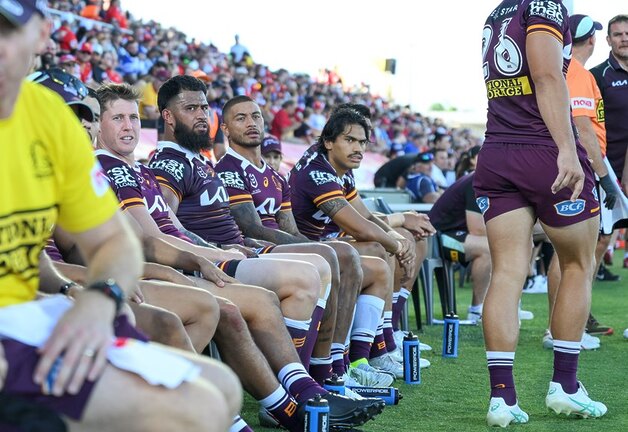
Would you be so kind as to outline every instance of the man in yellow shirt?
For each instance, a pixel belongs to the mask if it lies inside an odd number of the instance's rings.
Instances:
[[[76,430],[104,430],[117,431],[226,430],[241,404],[241,389],[233,373],[217,363],[177,353],[115,336],[133,332],[122,320],[114,318],[141,274],[142,257],[139,246],[117,210],[117,203],[92,153],[86,134],[72,112],[56,94],[38,85],[24,81],[34,55],[43,49],[49,36],[50,24],[46,19],[45,0],[12,0],[0,2],[0,173],[0,368],[0,391],[9,396],[15,395],[58,413]],[[55,222],[72,234],[89,267],[88,288],[77,296],[74,304],[60,296],[34,301],[40,278],[39,254]],[[174,382],[147,367],[154,361],[164,362],[179,378]],[[167,391],[131,375],[128,370],[146,379],[173,388]],[[123,351],[131,357],[119,357]]]

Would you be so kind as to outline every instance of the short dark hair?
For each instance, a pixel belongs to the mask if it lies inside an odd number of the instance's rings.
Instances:
[[[327,153],[327,150],[323,144],[327,141],[335,141],[339,136],[345,132],[348,125],[359,125],[365,130],[367,141],[370,137],[370,130],[366,118],[357,111],[351,108],[346,108],[344,109],[336,109],[332,112],[319,137],[317,143],[318,151],[322,153]]]
[[[332,115],[336,112],[340,110],[347,109],[351,109],[358,112],[361,115],[370,120],[371,118],[371,112],[369,107],[363,104],[353,103],[342,103],[335,106],[332,111],[330,115]]]
[[[622,14],[620,14],[610,19],[608,24],[607,31],[608,36],[612,35],[611,34],[611,25],[616,23],[619,22],[628,22],[628,15]]]
[[[186,75],[177,75],[165,81],[158,91],[158,107],[160,114],[165,109],[172,99],[178,95],[183,91],[200,91],[206,94],[207,92],[207,87],[202,81],[194,77]]]
[[[96,90],[96,98],[100,104],[101,113],[104,113],[107,109],[109,104],[120,99],[128,101],[138,102],[140,98],[140,93],[136,88],[127,83],[109,83],[103,85]]]
[[[241,103],[248,102],[255,102],[253,99],[248,96],[244,95],[238,95],[228,100],[224,105],[222,109],[222,115],[223,119],[226,119],[232,108],[234,106]]]

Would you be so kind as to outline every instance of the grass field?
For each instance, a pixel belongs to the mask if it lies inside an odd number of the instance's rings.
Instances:
[[[542,349],[541,340],[547,319],[547,297],[543,294],[527,294],[523,296],[523,308],[536,314],[533,321],[523,321],[515,362],[515,379],[520,405],[530,416],[530,424],[510,427],[517,430],[564,432],[591,431],[628,431],[628,341],[621,335],[628,324],[628,269],[622,269],[620,257],[623,251],[616,251],[615,265],[609,268],[621,276],[620,282],[595,282],[593,292],[593,313],[601,323],[614,327],[615,335],[603,336],[601,350],[582,353],[580,357],[580,378],[593,398],[604,402],[609,410],[605,417],[595,420],[565,419],[547,411],[543,403],[552,371],[553,352]],[[425,326],[419,338],[433,347],[434,352],[423,354],[433,363],[430,368],[422,370],[422,385],[411,386],[396,382],[404,398],[399,405],[386,408],[383,414],[360,429],[364,431],[408,432],[423,431],[475,431],[492,430],[486,426],[485,417],[488,406],[488,376],[481,327],[462,326],[460,333],[459,358],[445,359],[441,357],[442,326]],[[245,400],[243,416],[256,431],[272,431],[257,426],[257,403],[248,396]],[[464,318],[471,296],[470,288],[466,286],[457,291],[458,312]]]

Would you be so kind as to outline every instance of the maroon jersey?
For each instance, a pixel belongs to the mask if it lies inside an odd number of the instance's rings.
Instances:
[[[159,228],[161,232],[190,241],[174,225],[169,216],[169,205],[165,202],[158,183],[153,173],[146,167],[138,162],[132,167],[106,150],[97,150],[96,155],[103,168],[112,189],[120,202],[121,209],[125,210],[138,206],[145,206]]]
[[[230,204],[234,205],[246,202],[252,202],[256,208],[258,214],[264,226],[271,228],[278,229],[277,214],[281,211],[291,210],[290,189],[285,179],[262,160],[262,167],[258,168],[229,147],[226,153],[216,165],[216,170],[224,185],[229,196]]]
[[[184,227],[207,241],[222,244],[243,244],[243,237],[229,210],[229,198],[221,180],[217,175],[210,160],[202,155],[190,151],[173,142],[161,141],[149,165],[161,186],[169,188],[178,198],[180,203],[177,212],[177,216]]]
[[[536,91],[530,73],[526,52],[526,38],[529,33],[541,32],[554,36],[563,46],[563,72],[565,76],[571,57],[571,37],[568,26],[569,21],[568,12],[560,0],[504,0],[489,16],[484,26],[482,43],[483,67],[488,99],[488,117],[485,143],[517,143],[556,146],[541,116],[536,99]]]
[[[350,202],[358,196],[352,171],[348,171],[342,178],[338,177],[335,170],[328,161],[324,154],[308,151],[293,168],[290,174],[289,182],[291,190],[292,209],[299,231],[311,240],[318,240],[339,234],[340,230],[320,208],[323,203],[338,198],[344,198]]]
[[[443,195],[436,201],[428,214],[431,222],[436,229],[443,232],[454,231],[468,231],[468,227],[466,221],[466,211],[477,213],[482,213],[478,205],[473,188],[473,181],[474,173],[472,172],[458,180],[444,191]]]
[[[64,259],[55,242],[53,238],[52,237],[47,240],[44,250],[48,256],[52,261],[59,262],[64,262]]]

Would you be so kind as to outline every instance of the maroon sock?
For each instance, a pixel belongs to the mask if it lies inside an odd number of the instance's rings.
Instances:
[[[487,352],[487,358],[491,389],[491,397],[502,398],[510,406],[515,405],[517,401],[513,373],[514,353],[505,353]],[[506,356],[498,354],[508,354]]]
[[[305,343],[302,349],[302,353],[299,354],[305,368],[308,369],[310,364],[310,359],[317,339],[321,321],[324,313],[324,308],[317,305],[314,310],[312,316],[310,326],[306,338]]]
[[[302,363],[305,361],[309,362],[309,355],[307,358],[304,352],[304,347],[306,342],[309,329],[309,323],[304,327],[304,322],[300,321],[293,320],[288,318],[284,318],[286,323],[287,329],[290,335],[294,346],[297,352]]]
[[[554,371],[552,381],[560,383],[566,394],[573,394],[577,392],[579,387],[577,377],[578,362],[580,350],[580,342],[563,341],[554,339]]]
[[[331,377],[333,372],[332,367],[332,360],[330,356],[325,358],[313,358],[310,364],[309,369],[309,374],[319,385],[323,385],[325,380]]]
[[[396,331],[400,329],[399,322],[400,324],[400,317],[403,310],[404,310],[407,299],[407,296],[399,295],[396,301],[392,306],[392,325],[394,330]]]
[[[397,346],[393,335],[393,328],[391,327],[384,327],[383,332],[387,350],[387,352],[391,352],[396,350]]]
[[[324,389],[315,381],[307,373],[299,363],[291,363],[283,367],[278,376],[281,383],[296,400],[299,403],[304,403],[317,394],[327,394],[328,392]]]
[[[371,347],[370,354],[369,358],[376,358],[382,356],[388,352],[382,329],[378,328],[374,341]]]
[[[354,361],[365,358],[367,360],[370,356],[370,352],[372,343],[363,341],[356,340],[352,340],[351,343],[349,353],[349,364]]]
[[[299,432],[303,431],[303,422],[299,420],[296,414],[297,410],[297,401],[289,395],[283,387],[281,387],[269,397],[260,402],[265,409],[285,428],[292,432]]]

